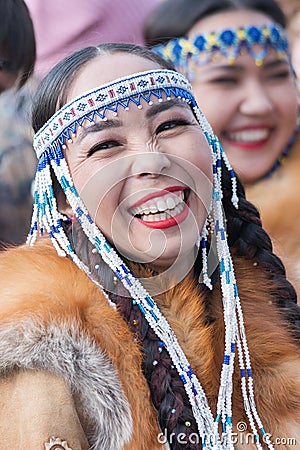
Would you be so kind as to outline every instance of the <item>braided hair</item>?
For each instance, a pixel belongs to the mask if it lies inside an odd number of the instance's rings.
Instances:
[[[223,169],[223,188],[224,197],[223,204],[227,220],[228,243],[230,248],[234,249],[236,255],[253,261],[254,265],[259,265],[268,275],[274,286],[274,302],[280,309],[284,317],[288,322],[295,337],[300,341],[300,309],[297,303],[297,295],[295,290],[291,283],[286,279],[285,267],[279,257],[272,252],[272,243],[269,236],[262,226],[259,213],[256,207],[245,198],[245,192],[241,182],[237,179],[237,186],[239,201],[239,209],[234,208],[231,202],[230,178],[227,171]]]

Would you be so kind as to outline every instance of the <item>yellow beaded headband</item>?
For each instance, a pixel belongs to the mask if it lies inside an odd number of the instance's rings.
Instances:
[[[218,32],[213,32],[192,36],[186,36],[172,39],[165,43],[154,46],[152,50],[159,55],[173,64],[177,68],[185,68],[191,58],[196,64],[201,65],[213,61],[216,55],[219,54],[227,58],[229,63],[233,63],[239,55],[245,52],[251,55],[258,66],[262,64],[267,54],[270,49],[275,49],[279,58],[282,58],[288,54],[289,46],[286,31],[279,24],[267,24],[269,25],[257,26],[241,27],[234,29],[229,28]]]

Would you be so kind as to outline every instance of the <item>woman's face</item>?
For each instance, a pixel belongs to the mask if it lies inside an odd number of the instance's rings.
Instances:
[[[128,111],[119,106],[117,116],[111,110],[106,113],[106,121],[99,119],[78,129],[77,135],[67,147],[66,157],[74,183],[91,216],[110,242],[114,243],[119,252],[132,260],[149,263],[158,268],[169,268],[177,259],[187,262],[194,258],[194,248],[206,218],[212,192],[211,154],[208,144],[189,106],[181,100],[173,98],[161,102],[153,100],[153,105],[141,100],[141,110],[131,102]],[[88,90],[118,78],[138,72],[161,68],[156,63],[129,53],[102,54],[85,66],[71,86],[68,96],[68,101]]]
[[[245,183],[250,183],[261,177],[269,171],[288,143],[295,128],[298,110],[296,85],[287,57],[283,60],[279,59],[275,51],[270,50],[262,65],[258,67],[250,55],[246,53],[238,57],[234,64],[229,64],[225,56],[218,56],[215,61],[195,68],[195,76],[192,83],[198,103],[221,141],[231,163],[236,172]],[[229,24],[228,28],[236,28],[241,26],[260,25],[271,23],[267,17],[260,13],[248,10],[217,13],[201,20],[191,29],[189,35],[193,36],[224,29],[224,24]]]

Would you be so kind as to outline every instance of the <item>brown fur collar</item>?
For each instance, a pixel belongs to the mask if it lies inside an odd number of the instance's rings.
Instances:
[[[244,315],[246,331],[252,364],[257,407],[266,429],[275,437],[297,437],[300,449],[300,361],[299,348],[291,336],[288,325],[282,317],[280,312],[272,303],[272,293],[275,287],[258,267],[253,267],[251,262],[235,259],[235,269]],[[176,287],[173,292],[169,292],[157,301],[175,332],[190,363],[204,387],[214,413],[219,385],[219,377],[223,356],[224,343],[223,342],[224,330],[220,291],[220,286],[215,286],[213,293],[199,294],[199,287],[192,281],[185,280],[180,287]],[[233,408],[233,423],[247,422],[244,411],[240,388],[239,373],[236,369],[235,378]],[[287,448],[286,445],[278,448]]]
[[[70,320],[79,324],[81,332],[94,340],[109,357],[118,373],[122,388],[130,406],[134,426],[132,442],[123,449],[140,450],[153,450],[159,447],[157,443],[158,430],[156,415],[150,400],[148,387],[141,371],[141,352],[128,327],[117,311],[113,311],[95,285],[68,258],[59,258],[49,242],[43,241],[32,248],[26,246],[3,253],[0,257],[0,291],[2,295],[0,305],[0,327],[4,327],[21,319],[34,316],[45,324],[54,321],[63,324]],[[235,259],[236,276],[243,308],[247,335],[253,369],[254,384],[258,411],[268,432],[275,438],[296,438],[300,446],[300,359],[298,346],[294,343],[287,325],[278,310],[272,303],[273,286],[264,272],[247,261]],[[218,284],[212,292],[202,291],[192,279],[187,279],[156,299],[176,334],[185,353],[206,391],[211,407],[215,410],[223,352],[223,325],[220,289]],[[239,377],[236,371],[233,404],[234,424],[245,420],[239,382]],[[288,448],[287,444],[276,448]]]
[[[300,175],[300,134],[284,164],[273,174],[271,178],[260,181],[252,185],[246,186],[246,198],[255,205],[260,212],[263,226],[269,234],[272,240],[276,254],[282,258],[287,269],[288,277],[295,285],[300,297],[300,236],[299,232],[300,228],[300,208],[299,193],[297,187],[299,183]]]
[[[15,335],[14,327],[18,328],[21,320],[30,319],[46,328],[48,324],[54,323],[62,329],[68,328],[68,324],[76,323],[78,329],[77,334],[86,336],[99,347],[110,359],[117,370],[124,394],[130,406],[133,425],[132,438],[129,444],[124,446],[124,450],[156,450],[162,447],[157,444],[157,436],[159,432],[155,411],[150,400],[148,386],[143,376],[141,368],[141,352],[138,344],[134,342],[127,325],[120,317],[118,312],[113,310],[99,290],[68,258],[59,257],[51,244],[47,239],[43,239],[33,247],[23,246],[0,254],[0,290],[1,294],[0,309],[0,328],[5,329],[9,328],[12,342]],[[11,359],[10,354],[14,344],[11,349],[6,347],[7,359]],[[4,363],[1,368],[2,374],[5,367]],[[95,448],[107,448],[102,446]],[[42,337],[38,336],[37,341]]]

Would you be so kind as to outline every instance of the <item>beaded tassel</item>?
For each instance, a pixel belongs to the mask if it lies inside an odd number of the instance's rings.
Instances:
[[[202,268],[203,282],[211,291],[213,288],[210,278],[208,274],[208,265],[207,244],[207,234],[208,236],[207,227],[208,225],[206,220],[203,230],[201,234],[200,245],[202,253]]]

